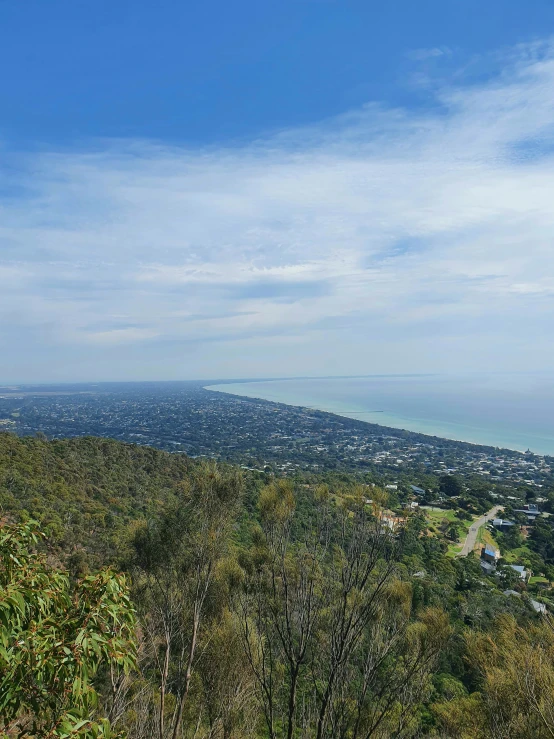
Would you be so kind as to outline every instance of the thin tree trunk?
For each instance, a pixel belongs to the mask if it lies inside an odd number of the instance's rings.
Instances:
[[[316,739],[322,739],[325,725],[327,717],[327,710],[331,694],[331,692],[328,685],[328,688],[324,697],[319,714],[317,729]]]
[[[193,628],[185,678],[184,687],[179,703],[171,739],[178,739],[185,703],[189,692],[192,673],[192,666],[196,648],[199,620],[199,615],[195,613],[193,621]]]
[[[169,669],[170,645],[168,635],[166,634],[165,654],[161,679],[160,692],[160,712],[158,725],[159,735],[159,739],[163,739],[165,726],[164,727],[165,701],[167,681]]]
[[[294,731],[294,722],[296,707],[296,693],[299,670],[299,665],[294,665],[291,675],[291,684],[289,694],[288,717],[288,722],[287,739],[293,739]]]

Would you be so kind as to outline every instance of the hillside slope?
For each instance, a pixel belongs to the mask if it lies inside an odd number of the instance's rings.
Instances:
[[[37,437],[20,437],[7,433],[0,433],[0,509],[4,517],[18,519],[35,518],[47,529],[51,541],[67,551],[83,546],[94,559],[109,559],[119,532],[133,520],[145,517],[158,510],[174,497],[194,462],[183,455],[174,455],[147,447],[137,446],[100,438],[90,437],[50,441]]]

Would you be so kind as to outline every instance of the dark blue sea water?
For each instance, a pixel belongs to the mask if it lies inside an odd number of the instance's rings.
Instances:
[[[539,454],[554,455],[554,374],[498,374],[482,376],[399,375],[321,379],[291,379],[210,385],[210,389],[298,406],[311,407],[374,423],[452,439],[524,451],[528,449]]]

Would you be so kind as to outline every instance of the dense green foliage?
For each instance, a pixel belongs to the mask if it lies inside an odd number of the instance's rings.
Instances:
[[[108,739],[113,736],[107,719],[95,720],[98,698],[92,682],[100,668],[107,666],[128,673],[135,667],[134,638],[135,620],[123,576],[106,570],[73,583],[65,572],[52,568],[44,555],[34,551],[40,536],[33,525],[3,526],[0,532],[0,718],[3,735],[46,737],[66,737],[73,736]]]
[[[492,503],[476,482],[446,477],[441,485],[448,498],[433,527],[423,512],[410,512],[404,525],[395,531],[383,526],[380,517],[386,505],[401,511],[398,497],[344,473],[287,479],[102,439],[88,438],[52,442],[0,434],[0,499],[6,521],[38,519],[50,535],[46,544],[30,524],[18,529],[5,522],[1,534],[16,553],[17,568],[4,558],[2,586],[20,588],[20,597],[4,600],[13,611],[4,628],[22,630],[6,637],[0,683],[27,711],[43,712],[44,726],[29,726],[26,736],[54,736],[48,711],[69,711],[85,737],[125,731],[132,739],[335,739],[436,736],[444,739],[549,737],[553,728],[549,707],[554,701],[552,633],[547,619],[533,611],[529,597],[538,586],[525,583],[484,577],[477,559],[449,557],[448,547],[474,514],[488,509]],[[553,534],[547,519],[524,542],[514,534],[495,534],[506,556],[530,556],[536,572],[547,571]],[[121,576],[108,570],[86,575],[112,564],[131,581],[130,608]],[[8,724],[7,703],[0,703],[0,717]],[[507,586],[517,588],[519,597],[502,593]],[[25,653],[15,647],[20,640],[29,645]],[[83,617],[90,632],[81,638]],[[136,664],[132,635],[135,616]],[[42,693],[33,692],[39,677]],[[13,621],[19,611],[27,619]]]
[[[74,553],[76,562],[93,561],[96,565],[111,560],[118,550],[118,538],[129,522],[152,514],[174,497],[190,469],[190,461],[183,456],[160,453],[150,448],[118,443],[108,439],[92,438],[47,441],[43,438],[20,437],[0,432],[0,511],[18,518],[32,518],[39,521],[53,543],[57,544],[67,553]]]

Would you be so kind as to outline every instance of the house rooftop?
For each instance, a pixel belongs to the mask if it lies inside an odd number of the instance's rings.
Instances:
[[[485,561],[481,560],[480,563],[481,567],[483,570],[485,574],[491,574],[495,572],[495,567],[491,564]]]
[[[533,609],[538,613],[547,613],[547,610],[546,605],[535,600],[531,599],[530,602]]]

